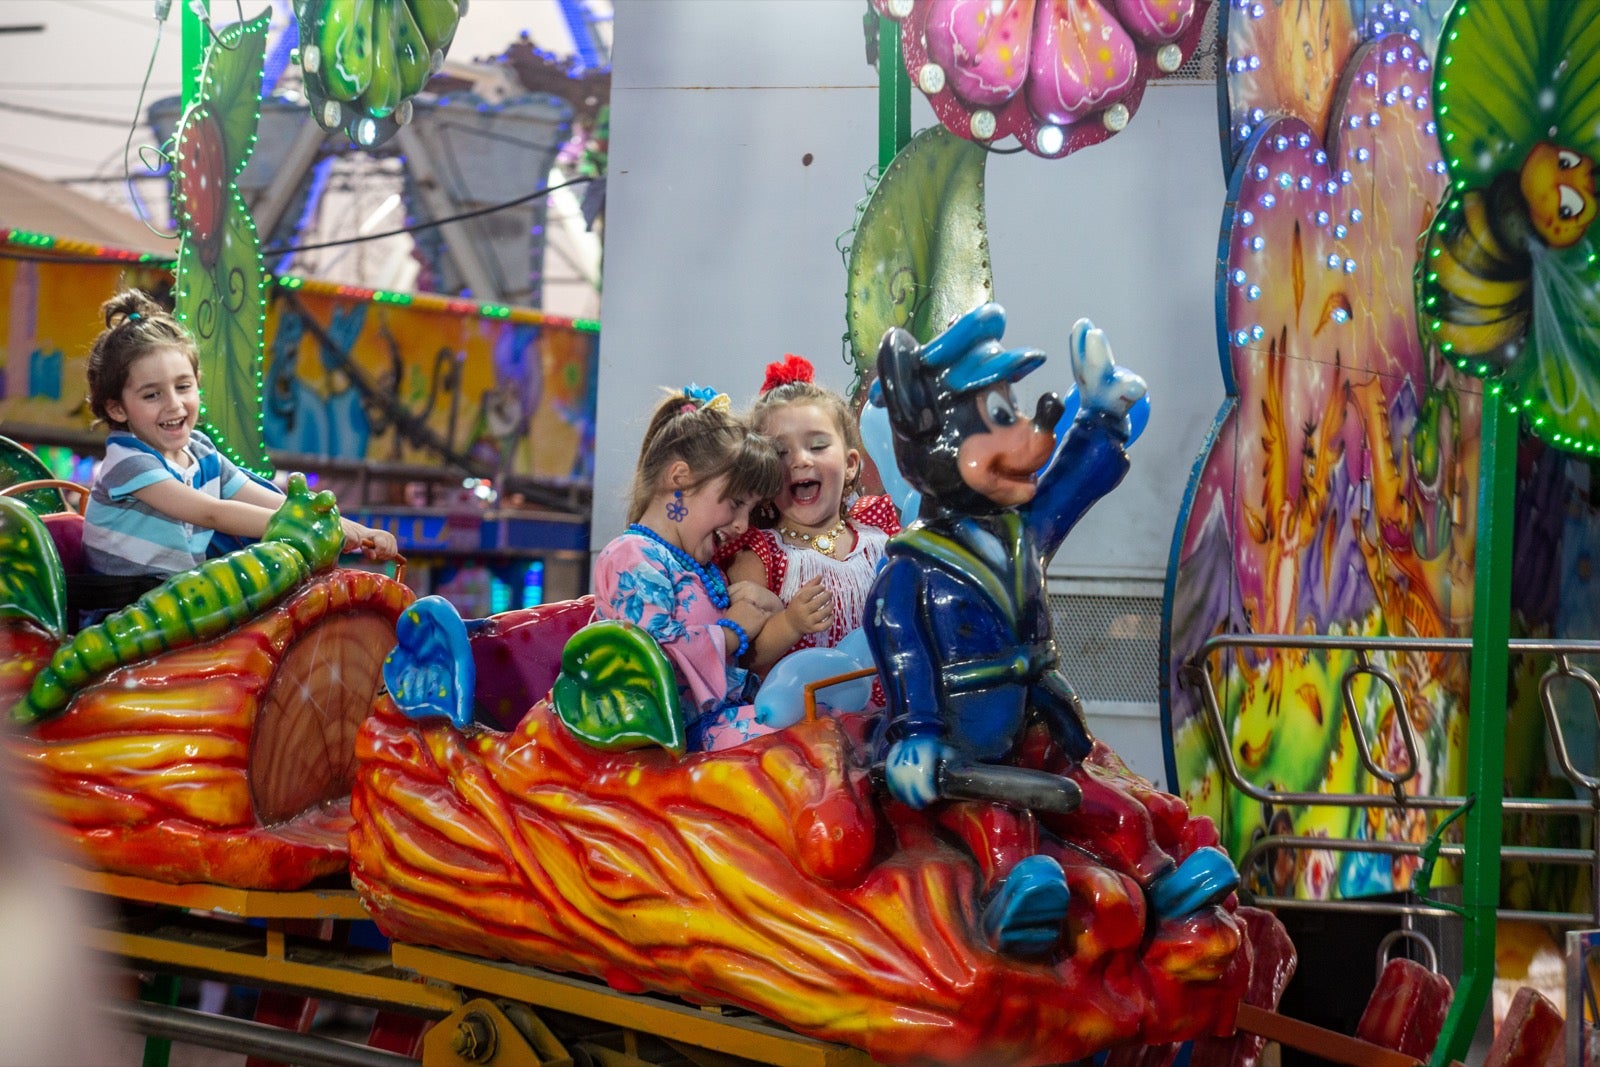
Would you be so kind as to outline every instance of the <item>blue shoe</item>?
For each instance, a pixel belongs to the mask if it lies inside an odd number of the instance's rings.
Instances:
[[[985,908],[981,920],[982,931],[991,948],[1002,954],[1026,958],[1043,956],[1055,949],[1062,935],[1062,926],[1071,899],[1063,870],[1054,857],[1035,855],[1018,862]]]
[[[1146,890],[1150,905],[1157,920],[1179,918],[1221,901],[1238,887],[1240,880],[1237,870],[1225,854],[1213,847],[1204,847],[1196,850],[1179,865],[1155,879]]]
[[[396,624],[397,646],[386,656],[382,670],[384,683],[397,707],[411,719],[446,716],[459,728],[472,724],[475,681],[475,666],[469,646],[466,626],[452,605],[438,595],[421,598],[403,612]]]

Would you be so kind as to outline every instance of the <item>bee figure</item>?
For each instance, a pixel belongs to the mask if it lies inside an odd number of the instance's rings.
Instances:
[[[1500,173],[1488,188],[1450,194],[1429,234],[1421,271],[1420,302],[1438,348],[1461,364],[1477,364],[1499,369],[1510,367],[1521,356],[1534,312],[1536,256],[1546,270],[1570,272],[1566,258],[1548,252],[1570,248],[1584,237],[1597,211],[1593,158],[1544,140],[1532,148],[1518,173]],[[1557,300],[1578,286],[1570,283],[1553,295]]]
[[[1600,69],[1600,21],[1587,6],[1535,0],[1486,0],[1455,6],[1441,34],[1433,95],[1441,152],[1453,183],[1425,236],[1415,281],[1422,336],[1461,371],[1481,377],[1497,377],[1532,432],[1557,446],[1594,448],[1600,437],[1600,251],[1589,231],[1597,213],[1595,166],[1600,157]]]

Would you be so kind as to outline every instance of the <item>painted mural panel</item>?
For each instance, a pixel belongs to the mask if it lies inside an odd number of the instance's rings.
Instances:
[[[596,334],[530,313],[511,311],[504,317],[465,314],[418,303],[392,303],[308,288],[281,290],[269,309],[265,385],[265,421],[268,446],[290,452],[378,462],[438,464],[455,455],[497,472],[562,485],[589,485],[592,475]]]
[[[1221,17],[1218,37],[1226,43],[1226,62],[1221,72],[1224,167],[1230,171],[1251,136],[1265,124],[1284,117],[1297,117],[1314,130],[1326,130],[1340,78],[1357,48],[1365,41],[1388,35],[1403,35],[1432,55],[1440,24],[1449,9],[1452,0],[1228,0]]]
[[[373,293],[290,279],[280,283],[269,307],[263,387],[263,419],[268,447],[307,456],[438,466],[452,455],[469,458],[480,470],[559,486],[587,486],[592,483],[597,334],[593,328],[511,307],[486,309],[467,301]],[[0,258],[0,330],[8,341],[0,358],[0,433],[25,434],[31,428],[84,432],[92,419],[84,402],[85,359],[100,328],[99,305],[123,287],[138,287],[162,296],[171,290],[173,276],[165,266],[112,260],[43,258]],[[76,248],[57,242],[56,252],[71,254]]]
[[[1212,448],[1199,462],[1179,524],[1168,630],[1167,712],[1172,733],[1173,779],[1194,808],[1213,816],[1236,859],[1263,833],[1421,841],[1430,828],[1420,818],[1369,817],[1338,809],[1276,810],[1226,789],[1193,694],[1178,683],[1180,665],[1213,633],[1464,636],[1470,628],[1473,519],[1481,404],[1476,385],[1430,357],[1419,342],[1411,289],[1418,240],[1446,183],[1434,136],[1430,59],[1412,35],[1386,34],[1353,49],[1322,127],[1295,116],[1275,118],[1250,133],[1232,177],[1219,258],[1219,337],[1229,392]],[[1341,681],[1350,655],[1281,652],[1213,658],[1206,664],[1221,702],[1233,757],[1249,779],[1282,791],[1356,792],[1372,788],[1342,708]],[[1421,768],[1408,790],[1447,792],[1458,777],[1465,724],[1466,662],[1430,654],[1391,663],[1421,749]],[[1245,873],[1263,890],[1318,898],[1385,891],[1409,886],[1415,861],[1375,854],[1278,853],[1277,862]],[[1351,690],[1379,763],[1403,767],[1402,733],[1393,702],[1371,676],[1361,675]]]
[[[7,295],[0,303],[0,331],[7,339],[0,357],[0,434],[15,434],[17,426],[85,430],[91,419],[85,400],[85,361],[92,342],[105,325],[99,318],[99,305],[122,288],[137,287],[163,295],[173,284],[170,269],[127,262],[67,262],[42,258],[0,258],[0,291]]]

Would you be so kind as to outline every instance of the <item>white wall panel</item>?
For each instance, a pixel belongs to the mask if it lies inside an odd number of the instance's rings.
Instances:
[[[755,5],[706,0],[619,0],[616,7],[612,134],[606,242],[594,544],[597,548],[623,526],[623,503],[645,417],[661,386],[694,380],[726,389],[738,403],[750,398],[766,362],[790,350],[811,356],[827,383],[843,388],[851,374],[840,358],[846,278],[834,239],[849,226],[877,152],[877,83],[864,61],[861,0],[765,0]],[[1149,379],[1156,408],[1127,481],[1085,519],[1056,560],[1053,574],[1087,577],[1161,578],[1188,473],[1222,398],[1213,305],[1216,242],[1224,194],[1213,85],[1152,85],[1126,132],[1059,162],[997,154],[987,168],[989,227],[997,297],[1010,313],[1009,342],[1042,348],[1053,356],[1033,387],[1065,389],[1070,383],[1065,344],[1072,321],[1085,314],[1107,331],[1119,359]],[[932,113],[917,95],[912,125],[932,125]]]

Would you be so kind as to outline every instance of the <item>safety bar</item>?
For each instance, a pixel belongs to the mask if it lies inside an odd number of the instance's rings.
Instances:
[[[1391,931],[1381,939],[1377,948],[1378,963],[1376,981],[1381,982],[1383,970],[1389,959],[1389,951],[1396,944],[1402,941],[1407,941],[1420,945],[1428,959],[1425,965],[1429,971],[1439,974],[1439,959],[1437,949],[1430,938],[1415,929],[1400,928]]]
[[[877,672],[875,668],[864,668],[855,671],[816,680],[803,686],[804,709],[804,722],[815,722],[817,717],[817,692],[822,689],[869,676],[876,676]]]
[[[0,495],[11,496],[19,496],[31,491],[41,489],[54,489],[62,493],[65,501],[65,494],[72,493],[77,495],[77,504],[75,509],[80,516],[85,512],[89,500],[90,490],[80,484],[66,480],[56,479],[37,479],[15,483],[0,489]]]
[[[1406,795],[1403,786],[1419,773],[1418,746],[1403,692],[1393,674],[1372,662],[1372,656],[1385,653],[1471,653],[1473,641],[1463,638],[1334,637],[1317,635],[1213,635],[1180,669],[1180,682],[1198,694],[1201,711],[1216,748],[1220,767],[1231,786],[1249,798],[1268,804],[1399,810],[1445,811],[1463,809],[1467,796]],[[1206,660],[1219,651],[1232,649],[1341,651],[1353,653],[1357,661],[1340,676],[1341,702],[1363,767],[1378,781],[1388,785],[1391,793],[1301,793],[1262,788],[1249,781],[1238,766],[1222,717],[1221,706]],[[1540,703],[1559,765],[1573,785],[1589,792],[1590,801],[1511,797],[1501,801],[1502,811],[1540,815],[1591,815],[1600,820],[1600,779],[1582,772],[1574,762],[1556,709],[1555,688],[1561,681],[1576,681],[1589,696],[1592,709],[1600,722],[1600,680],[1571,660],[1575,655],[1600,655],[1600,641],[1509,640],[1510,655],[1551,655],[1555,660],[1539,681]],[[1378,764],[1354,695],[1355,680],[1363,673],[1374,678],[1389,691],[1405,750],[1406,765],[1397,769]],[[1365,852],[1396,855],[1421,854],[1424,846],[1417,843],[1271,835],[1255,841],[1241,859],[1241,869],[1248,871],[1271,849]],[[1582,849],[1515,847],[1499,849],[1501,859],[1546,864],[1588,865],[1600,879],[1600,847]],[[1369,904],[1357,909],[1344,901],[1295,902],[1275,898],[1258,902],[1271,907],[1315,906],[1327,910],[1375,910],[1403,914],[1450,914],[1444,909]],[[1497,910],[1501,918],[1529,918],[1565,925],[1600,922],[1600,899],[1597,895],[1592,914]],[[1466,858],[1464,846],[1435,843],[1438,855],[1458,860]]]
[[[113,999],[101,1006],[104,1013],[120,1027],[137,1033],[230,1052],[246,1051],[253,1056],[294,1062],[305,1067],[420,1067],[420,1061],[380,1049],[358,1046],[341,1040],[298,1033],[252,1021],[225,1017],[174,1006]]]
[[[1589,791],[1595,805],[1600,808],[1600,780],[1578,770],[1572,760],[1552,694],[1556,680],[1566,678],[1574,679],[1584,686],[1596,715],[1600,719],[1600,684],[1591,673],[1570,663],[1570,652],[1557,652],[1555,662],[1540,679],[1539,692],[1546,722],[1557,757],[1564,774],[1575,784]]]
[[[1240,870],[1246,870],[1262,859],[1262,855],[1278,849],[1298,849],[1370,853],[1389,855],[1421,855],[1424,846],[1420,843],[1402,841],[1335,838],[1284,834],[1264,836],[1254,841],[1240,860]],[[1534,846],[1511,846],[1500,849],[1501,857],[1512,861],[1561,865],[1585,865],[1592,861],[1593,850]],[[1438,856],[1459,860],[1465,853],[1464,845],[1443,843],[1437,847]]]

